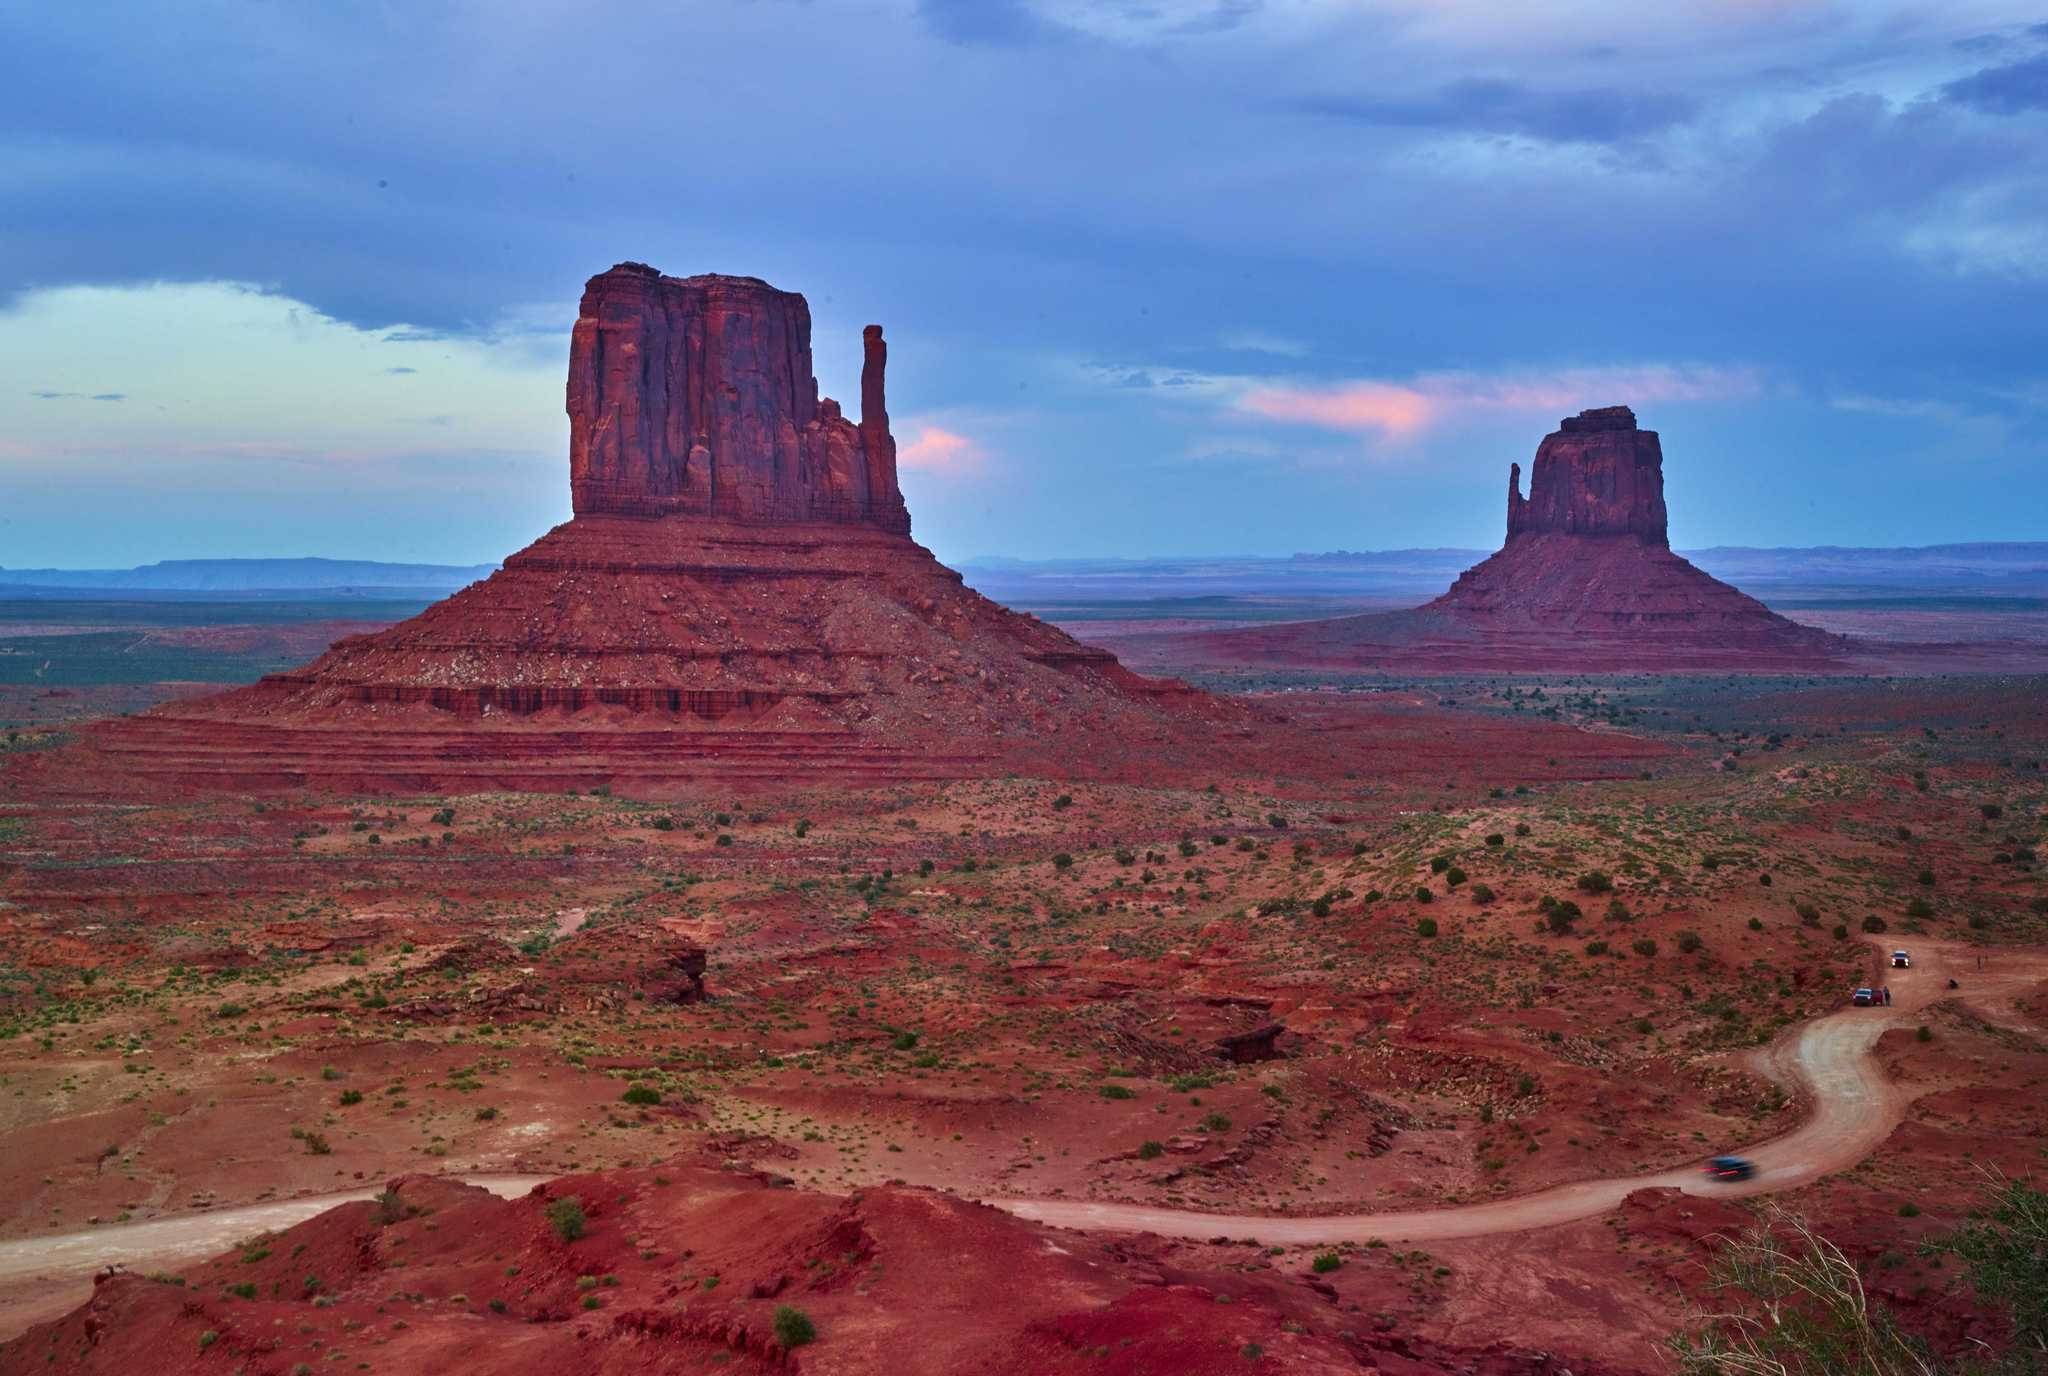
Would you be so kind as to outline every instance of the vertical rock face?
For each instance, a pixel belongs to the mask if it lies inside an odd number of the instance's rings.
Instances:
[[[1520,465],[1510,465],[1507,538],[1549,533],[1594,536],[1633,535],[1647,544],[1668,548],[1667,517],[1663,491],[1661,446],[1656,432],[1638,429],[1634,413],[1626,405],[1584,411],[1567,419],[1541,442],[1533,464],[1529,497],[1520,497]]]
[[[750,522],[823,521],[862,524],[907,536],[911,523],[896,481],[895,451],[884,403],[885,346],[878,325],[866,329],[861,424],[845,419],[837,402],[819,396],[812,365],[809,310],[801,294],[778,291],[759,279],[716,275],[671,279],[642,264],[623,263],[588,280],[572,340],[567,398],[571,429],[571,500],[576,515],[695,515]]]

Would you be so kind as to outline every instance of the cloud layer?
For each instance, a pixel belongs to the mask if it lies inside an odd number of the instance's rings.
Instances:
[[[619,259],[761,275],[810,296],[823,389],[857,396],[859,326],[887,323],[897,413],[927,419],[902,435],[922,533],[940,552],[1095,553],[1482,542],[1494,525],[1498,471],[1569,409],[1627,401],[1666,434],[1679,538],[1699,542],[1885,542],[2042,534],[2000,491],[2037,483],[2047,459],[2040,321],[2048,315],[2048,28],[2022,0],[1672,1],[1645,25],[1639,3],[1502,6],[1495,0],[718,0],[652,9],[620,0],[368,7],[80,4],[27,7],[9,23],[10,80],[0,87],[0,331],[22,340],[1,399],[0,513],[40,500],[58,451],[195,485],[219,480],[210,455],[281,455],[262,494],[193,504],[210,528],[370,555],[393,530],[436,531],[470,559],[502,552],[511,516],[542,523],[560,500],[558,472],[513,504],[501,455],[559,463],[560,369],[582,279]],[[7,559],[109,563],[162,553],[165,513],[110,475],[98,505],[135,508],[80,535],[61,516],[0,525]],[[326,473],[405,452],[404,483],[492,481],[485,496],[394,527],[395,492]],[[242,291],[251,315],[161,312],[189,291]],[[1328,458],[1393,447],[1427,488]],[[87,290],[131,291],[132,326],[105,330]],[[1267,453],[1299,459],[1287,484],[1243,476]],[[51,342],[94,340],[60,368]],[[360,341],[360,357],[292,340]],[[1170,471],[1175,455],[1236,453]]]

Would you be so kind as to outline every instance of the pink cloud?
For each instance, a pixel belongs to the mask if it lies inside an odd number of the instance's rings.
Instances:
[[[1400,441],[1458,417],[1485,412],[1565,413],[1600,405],[1711,401],[1755,395],[1762,385],[1751,369],[1649,364],[1492,375],[1461,373],[1424,374],[1406,382],[1364,379],[1331,384],[1257,385],[1235,398],[1235,409],[1267,419]]]
[[[1435,418],[1436,402],[1410,386],[1361,380],[1330,387],[1257,386],[1238,399],[1238,408],[1264,418],[1337,430],[1378,433],[1389,438],[1402,438],[1421,430]]]
[[[900,468],[942,475],[953,476],[979,471],[987,463],[988,453],[978,442],[968,437],[935,425],[918,425],[915,437],[898,448],[898,463]]]

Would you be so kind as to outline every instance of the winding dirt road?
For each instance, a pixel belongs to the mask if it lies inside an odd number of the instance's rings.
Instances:
[[[2008,1011],[2011,999],[2048,975],[2048,956],[2003,950],[1996,953],[1996,972],[1977,972],[1974,948],[1914,942],[1915,967],[1886,971],[1895,999],[1889,1008],[1852,1008],[1807,1022],[1769,1047],[1764,1066],[1780,1083],[1803,1096],[1810,1113],[1796,1130],[1740,1152],[1758,1166],[1755,1179],[1735,1185],[1708,1181],[1696,1164],[1649,1174],[1576,1182],[1509,1199],[1463,1207],[1306,1217],[1219,1214],[1123,1203],[1044,1199],[991,1199],[986,1202],[1037,1222],[1074,1229],[1136,1231],[1196,1239],[1227,1236],[1278,1245],[1371,1241],[1418,1242],[1513,1232],[1572,1222],[1611,1210],[1636,1189],[1668,1186],[1693,1194],[1733,1197],[1790,1190],[1862,1160],[1901,1122],[1914,1093],[1888,1081],[1869,1054],[1884,1030],[1916,1022],[1915,1013],[1943,996],[1952,970],[1962,987],[1959,995],[1987,1012]]]
[[[1141,1231],[1195,1239],[1225,1235],[1273,1244],[1318,1244],[1350,1241],[1416,1242],[1521,1231],[1579,1220],[1613,1209],[1632,1191],[1656,1186],[1731,1197],[1792,1189],[1865,1158],[1899,1124],[1913,1093],[1888,1082],[1869,1053],[1884,1030],[1913,1023],[1916,1012],[1944,996],[1951,968],[1963,986],[1960,997],[2001,1021],[2013,1020],[2012,999],[2048,975],[2048,954],[1998,951],[1995,972],[1974,970],[1975,950],[1919,942],[1915,969],[1889,972],[1896,1002],[1890,1008],[1846,1010],[1803,1024],[1764,1053],[1769,1073],[1802,1095],[1811,1110],[1798,1129],[1743,1152],[1758,1165],[1757,1179],[1733,1186],[1708,1182],[1693,1164],[1661,1172],[1570,1183],[1529,1195],[1465,1207],[1308,1217],[1218,1214],[1134,1204],[1056,1199],[988,1199],[986,1203],[1049,1225],[1086,1230]],[[85,1232],[0,1242],[0,1340],[73,1307],[90,1292],[89,1275],[108,1265],[157,1268],[216,1254],[251,1234],[288,1227],[340,1203],[374,1197],[372,1188],[102,1227]],[[462,1178],[507,1198],[525,1193],[548,1176],[470,1175]]]

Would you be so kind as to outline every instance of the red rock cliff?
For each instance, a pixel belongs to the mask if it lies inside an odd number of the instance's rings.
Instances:
[[[1634,414],[1626,405],[1585,411],[1565,420],[1541,442],[1533,464],[1529,497],[1520,497],[1520,466],[1512,464],[1508,500],[1508,540],[1529,534],[1633,535],[1650,545],[1668,547],[1667,518],[1663,490],[1661,446],[1656,432],[1638,429]]]
[[[837,401],[819,397],[812,366],[809,308],[801,294],[778,291],[760,279],[715,275],[671,279],[640,263],[623,263],[588,280],[573,333],[567,393],[571,432],[571,487],[574,513],[643,516],[689,514],[758,522],[823,521],[864,524],[907,536],[911,523],[897,484],[895,451],[884,404],[885,345],[878,325],[865,329],[861,424],[844,419]]]

